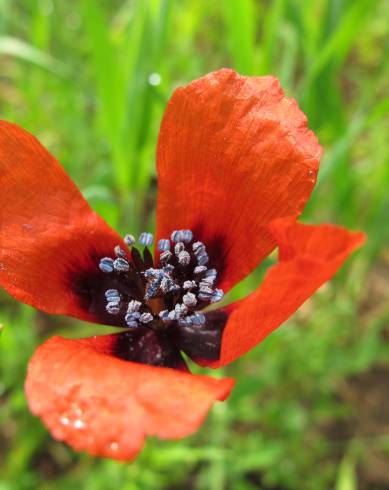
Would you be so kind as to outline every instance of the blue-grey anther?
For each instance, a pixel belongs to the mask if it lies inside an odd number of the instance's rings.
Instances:
[[[203,273],[207,271],[207,267],[203,266],[196,266],[194,270],[194,274],[197,275],[203,274]]]
[[[158,242],[158,251],[163,252],[169,251],[170,249],[170,241],[167,239],[160,239]]]
[[[141,315],[139,312],[130,312],[132,313],[127,313],[125,316],[125,320],[128,325],[129,323],[130,322],[138,322],[139,319]]]
[[[172,232],[171,236],[171,240],[174,242],[181,242],[184,236],[183,234],[183,230],[176,230]]]
[[[206,250],[204,243],[203,243],[199,241],[197,242],[195,242],[192,246],[193,251],[196,256],[200,254],[205,252]]]
[[[118,314],[120,311],[120,304],[117,302],[108,302],[106,306],[106,309],[109,314]]]
[[[219,289],[215,289],[213,294],[211,298],[211,303],[213,303],[218,302],[222,300],[224,296],[224,294],[223,290]]]
[[[153,236],[152,234],[147,232],[144,232],[140,234],[139,240],[140,244],[147,247],[151,245],[153,241]]]
[[[174,249],[175,254],[177,255],[181,252],[185,250],[185,246],[183,242],[179,242],[175,244]]]
[[[144,299],[147,301],[157,296],[158,289],[158,285],[154,283],[153,283],[149,285],[145,294]]]
[[[168,322],[169,320],[169,311],[167,310],[163,310],[159,312],[159,316],[163,322]]]
[[[107,289],[109,290],[105,291],[105,296],[108,301],[111,298],[116,298],[116,297],[120,299],[120,295],[118,291],[119,290],[113,289]]]
[[[185,305],[177,303],[175,306],[174,310],[175,314],[175,319],[182,318],[187,313],[188,309]]]
[[[146,324],[151,322],[152,320],[153,322],[153,315],[151,313],[145,312],[147,313],[142,313],[139,319],[140,322]]]
[[[125,242],[127,246],[131,247],[135,242],[136,241],[134,236],[130,234],[126,234],[124,238],[124,242]]]
[[[191,320],[194,325],[199,326],[203,325],[205,323],[206,319],[204,314],[200,312],[196,312],[195,314],[191,316]]]
[[[192,293],[189,292],[185,294],[182,299],[183,300],[183,304],[188,307],[192,307],[196,305],[197,304],[197,300],[195,295]]]
[[[184,243],[188,243],[192,241],[193,237],[193,232],[190,230],[182,230],[182,240]]]
[[[213,286],[216,279],[216,276],[208,276],[210,277],[205,277],[201,279],[200,285],[202,284],[210,286]]]
[[[121,245],[117,245],[116,247],[115,245],[114,251],[117,257],[121,257],[124,258],[126,257],[126,253],[125,252],[120,246]]]
[[[203,288],[212,288],[213,284],[213,278],[208,277],[203,277],[200,282],[199,285],[200,290]]]
[[[175,311],[176,310],[173,310],[168,313],[168,318],[167,316],[168,321],[173,321],[178,319],[178,317]]]
[[[216,269],[212,268],[210,269],[208,269],[205,274],[205,277],[215,277],[215,278],[217,277],[217,273]]]
[[[184,282],[182,288],[185,290],[189,290],[194,289],[197,285],[197,283],[193,280],[188,280]]]
[[[105,273],[109,273],[113,272],[114,268],[114,262],[112,258],[106,257],[102,259],[101,258],[99,265],[100,270],[104,272]]]
[[[137,328],[138,326],[138,322],[136,320],[132,321],[128,320],[130,321],[127,321],[127,326],[130,328]]]
[[[139,325],[138,320],[139,322],[140,314],[139,312],[134,312],[132,313],[127,313],[125,317],[125,320],[128,326],[128,327],[135,328]]]
[[[188,252],[184,250],[178,254],[178,261],[180,265],[186,266],[190,264],[191,258]]]
[[[168,250],[161,253],[160,258],[161,262],[167,262],[171,259],[172,255],[172,253]]]
[[[159,276],[162,271],[159,270],[161,269],[148,268],[144,273],[145,278],[155,278]]]
[[[211,294],[213,293],[213,289],[206,283],[200,282],[199,288],[199,292],[202,293],[207,294]]]
[[[203,266],[205,266],[209,261],[209,257],[207,253],[203,253],[203,254],[197,256],[197,261],[198,265]]]
[[[142,305],[143,304],[139,301],[135,300],[131,300],[128,304],[127,311],[129,313],[133,313],[139,311],[139,310]]]
[[[129,264],[127,260],[122,258],[118,258],[113,262],[113,266],[116,271],[123,272],[128,272],[130,268]]]
[[[213,294],[212,289],[209,293],[209,291],[202,290],[198,295],[198,298],[203,301],[210,301],[211,299]]]
[[[167,276],[163,278],[160,284],[160,288],[161,290],[164,294],[177,291],[181,288],[176,284],[175,284],[173,280]]]

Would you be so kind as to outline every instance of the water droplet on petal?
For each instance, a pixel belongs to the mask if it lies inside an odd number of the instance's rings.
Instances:
[[[114,452],[116,452],[119,448],[119,444],[116,442],[112,442],[110,445],[110,450]]]
[[[82,420],[78,419],[74,422],[74,428],[77,429],[81,429],[85,427],[85,423]]]

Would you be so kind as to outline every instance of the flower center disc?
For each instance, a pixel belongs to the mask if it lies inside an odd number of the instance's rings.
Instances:
[[[200,311],[210,304],[220,301],[224,295],[223,291],[214,287],[217,279],[217,269],[207,267],[209,259],[204,243],[193,240],[192,230],[175,230],[169,239],[161,239],[158,243],[158,256],[155,261],[149,249],[153,242],[153,234],[145,232],[140,235],[139,244],[144,247],[143,256],[134,245],[136,241],[132,235],[126,235],[124,240],[131,253],[131,262],[127,258],[127,254],[118,244],[114,250],[115,257],[105,257],[100,260],[99,265],[100,270],[112,276],[114,284],[119,286],[105,290],[106,310],[110,315],[119,315],[123,317],[123,326],[133,329],[142,326],[158,331],[163,331],[176,324],[183,327],[201,327],[205,322],[205,315]]]

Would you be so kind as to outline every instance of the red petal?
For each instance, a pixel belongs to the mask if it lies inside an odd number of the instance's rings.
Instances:
[[[92,210],[59,164],[33,136],[17,126],[0,120],[0,285],[17,299],[50,313],[67,314],[94,321],[96,316],[87,310],[88,306],[83,304],[78,279],[83,272],[98,272],[98,258],[112,253],[115,245],[122,242],[116,233]]]
[[[178,439],[193,433],[200,426],[212,404],[216,400],[225,400],[234,384],[232,379],[216,379],[205,376],[196,376],[168,368],[154,367],[122,360],[111,355],[116,341],[116,335],[78,340],[69,340],[58,337],[52,338],[39,347],[30,362],[26,384],[26,392],[32,413],[39,416],[55,438],[64,441],[77,450],[85,450],[91,454],[122,460],[133,460],[141,449],[147,435],[170,439]]]
[[[273,77],[243,77],[231,70],[225,69],[210,74],[175,91],[167,107],[161,127],[158,148],[158,184],[157,237],[168,237],[173,229],[192,229],[210,250],[212,262],[222,274],[220,285],[225,291],[248,274],[277,244],[267,225],[275,218],[287,216],[297,217],[301,212],[315,183],[321,149],[314,134],[307,130],[307,121],[294,100],[285,97],[277,79]]]
[[[230,314],[223,334],[220,361],[214,363],[213,367],[227,364],[249,351],[286,320],[324,283],[332,277],[351,253],[363,243],[365,234],[358,232],[350,232],[343,228],[332,225],[313,226],[301,224],[288,220],[279,220],[270,227],[279,246],[279,262],[270,268],[261,286],[248,297],[231,305],[226,309]]]

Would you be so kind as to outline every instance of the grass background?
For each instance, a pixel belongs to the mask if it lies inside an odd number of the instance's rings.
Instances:
[[[39,421],[29,414],[22,389],[28,360],[37,345],[56,332],[70,336],[99,333],[102,327],[88,326],[62,318],[52,318],[19,305],[3,293],[0,297],[0,322],[3,326],[0,347],[0,490],[55,489],[153,490],[164,489],[250,490],[255,489],[344,490],[389,488],[388,341],[389,239],[389,99],[387,89],[389,73],[389,6],[386,0],[206,0],[119,0],[1,0],[0,5],[0,116],[32,131],[57,156],[93,207],[121,232],[153,228],[155,192],[155,148],[161,115],[174,87],[226,65],[248,75],[271,73],[279,77],[287,94],[298,100],[325,149],[318,183],[302,220],[310,223],[332,222],[368,232],[368,241],[334,279],[305,304],[295,316],[248,355],[223,371],[239,380],[228,403],[216,405],[199,433],[179,443],[150,440],[138,460],[132,465],[90,458],[52,440]],[[246,295],[258,282],[260,271],[247,279],[233,293],[238,296]]]

